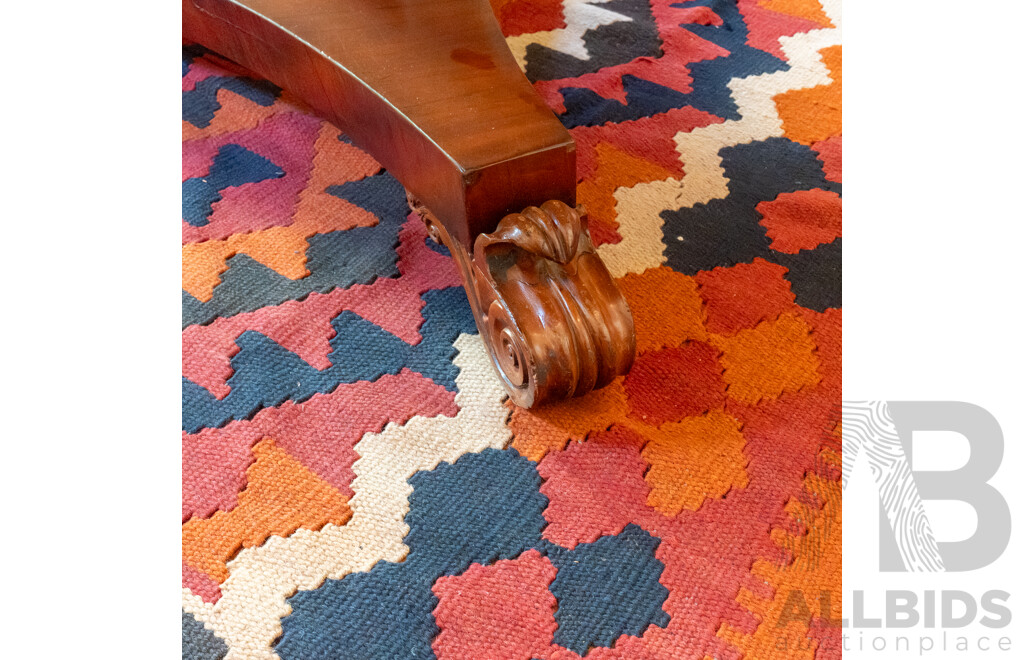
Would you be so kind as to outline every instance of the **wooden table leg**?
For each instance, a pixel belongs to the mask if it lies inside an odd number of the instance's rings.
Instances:
[[[449,247],[458,264],[473,312],[494,364],[513,402],[522,406],[583,394],[628,371],[636,351],[632,319],[627,305],[592,246],[583,210],[575,208],[575,144],[518,68],[486,0],[183,0],[183,30],[185,37],[207,46],[296,94],[388,169],[405,187],[436,238]]]

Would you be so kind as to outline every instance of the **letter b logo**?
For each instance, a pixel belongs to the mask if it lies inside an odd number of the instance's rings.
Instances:
[[[999,467],[1003,454],[1003,434],[995,418],[981,407],[963,402],[843,402],[843,468],[844,489],[858,453],[865,452],[879,489],[880,503],[880,568],[884,571],[966,571],[987,566],[1001,555],[1009,542],[1011,521],[1008,505],[1000,493],[987,483]],[[962,435],[970,445],[970,458],[963,467],[952,471],[912,471],[912,438],[913,431],[951,431]],[[940,542],[935,539],[923,505],[924,500],[957,500],[969,504],[976,512],[978,525],[973,537],[957,542]]]

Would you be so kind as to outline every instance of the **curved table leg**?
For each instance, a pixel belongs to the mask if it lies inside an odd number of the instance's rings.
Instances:
[[[636,351],[632,319],[627,305],[592,246],[583,209],[575,208],[575,144],[518,68],[486,0],[183,0],[183,35],[234,60],[303,98],[321,115],[344,130],[404,185],[435,237],[447,245],[457,261],[476,321],[511,400],[522,406],[583,394],[628,371]]]
[[[629,308],[593,247],[583,212],[554,199],[504,218],[494,232],[478,236],[472,256],[451,238],[443,223],[413,198],[409,203],[425,220],[433,238],[449,247],[458,264],[477,323],[497,371],[513,403],[528,408],[538,402],[563,399],[601,387],[630,369],[635,353],[634,328]]]

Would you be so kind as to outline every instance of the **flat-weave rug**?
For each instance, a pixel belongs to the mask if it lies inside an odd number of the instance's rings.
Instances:
[[[701,659],[839,658],[841,591],[841,446],[836,412],[841,395],[841,12],[839,2],[806,0],[492,0],[510,47],[538,91],[578,144],[578,196],[588,210],[594,243],[631,305],[639,354],[631,374],[583,398],[532,411],[512,409],[491,369],[449,254],[431,241],[397,181],[335,128],[279,88],[196,45],[183,47],[182,308],[182,652],[186,658]]]

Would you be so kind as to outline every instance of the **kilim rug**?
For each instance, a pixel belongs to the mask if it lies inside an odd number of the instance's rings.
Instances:
[[[841,457],[836,410],[841,394],[841,10],[838,2],[811,0],[493,0],[509,45],[539,92],[578,142],[579,201],[587,207],[595,243],[630,304],[636,322],[638,357],[630,375],[582,399],[532,411],[512,409],[493,374],[449,255],[430,240],[397,181],[335,129],[281,90],[196,45],[183,48],[183,220],[182,651],[186,658],[627,658],[838,658],[841,597]]]

